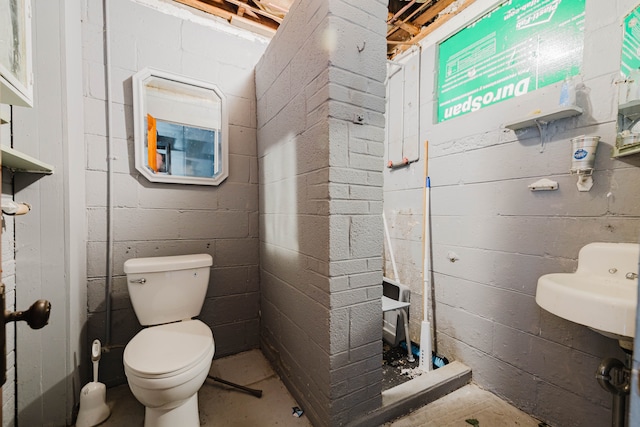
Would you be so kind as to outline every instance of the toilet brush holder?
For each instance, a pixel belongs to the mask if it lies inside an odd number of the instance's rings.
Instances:
[[[98,382],[98,365],[101,353],[101,345],[99,340],[94,340],[92,346],[91,355],[93,366],[93,381],[85,385],[82,389],[80,395],[80,407],[76,423],[76,427],[90,427],[98,425],[108,418],[110,414],[110,410],[106,402],[106,388],[105,384]]]
[[[83,387],[80,394],[80,408],[76,423],[76,427],[90,427],[98,425],[108,418],[110,414],[110,410],[106,403],[106,388],[105,384],[97,382],[90,382]]]

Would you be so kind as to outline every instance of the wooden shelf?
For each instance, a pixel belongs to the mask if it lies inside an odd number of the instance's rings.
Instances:
[[[51,174],[53,173],[53,166],[6,146],[0,146],[2,157],[2,166],[10,169],[16,172],[28,173]]]
[[[0,104],[0,124],[2,124],[9,123],[10,119],[11,113],[10,107],[5,105]]]
[[[582,114],[583,110],[579,107],[575,106],[563,106],[552,110],[544,111],[540,111],[522,118],[505,123],[503,127],[513,130],[517,130],[536,125],[536,122],[541,123],[545,123],[565,118],[573,117]]]

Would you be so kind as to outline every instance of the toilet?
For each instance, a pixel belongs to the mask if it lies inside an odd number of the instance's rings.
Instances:
[[[145,406],[145,427],[196,427],[200,425],[197,394],[208,375],[215,349],[213,336],[210,328],[202,322],[193,318],[200,313],[206,295],[212,258],[209,254],[188,255],[129,259],[124,264],[130,298],[140,324],[147,327],[134,336],[125,348],[123,357],[124,369],[131,390],[136,399]]]

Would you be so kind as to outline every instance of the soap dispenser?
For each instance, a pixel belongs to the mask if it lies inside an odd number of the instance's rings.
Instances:
[[[576,104],[576,90],[574,82],[569,77],[565,77],[561,87],[559,105],[567,107],[572,106]]]

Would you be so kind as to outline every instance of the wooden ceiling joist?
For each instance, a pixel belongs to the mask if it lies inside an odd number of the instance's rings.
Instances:
[[[417,35],[421,29],[414,25],[407,23],[403,21],[392,21],[392,13],[389,13],[388,25],[395,28],[391,32],[390,29],[387,33],[388,35],[392,33],[397,29],[402,29],[409,34],[413,35]]]
[[[229,21],[234,14],[219,7],[203,2],[199,0],[174,0],[177,2],[191,7],[202,11],[222,18]]]
[[[387,21],[387,56],[392,57],[408,49],[422,40],[454,16],[471,4],[476,0],[464,0],[452,10],[446,10],[454,4],[454,0],[390,0]],[[178,2],[224,19],[230,22],[234,21],[244,27],[250,26],[258,32],[275,31],[281,23],[293,0],[279,0],[268,3],[264,0],[174,0]]]
[[[277,28],[278,27],[278,23],[263,19],[259,21],[255,19],[246,18],[249,15],[245,9],[245,16],[230,11],[209,3],[199,0],[174,0],[177,2],[224,19],[229,22],[234,22],[238,24],[238,26],[249,29],[253,28],[253,31],[271,37]],[[212,0],[217,2],[219,0]]]
[[[423,27],[419,34],[410,39],[411,44],[403,44],[398,46],[395,50],[393,56],[397,55],[397,54],[407,50],[413,45],[422,40],[434,31],[443,25],[452,18],[472,4],[476,0],[464,0],[464,2],[455,9],[449,13],[438,16],[433,23]]]
[[[239,0],[224,0],[239,7],[245,8],[245,13],[251,12],[258,15],[261,15],[270,19],[271,19],[279,24],[282,22],[282,18],[261,9],[251,6],[247,3]]]
[[[452,3],[455,1],[453,0],[439,0],[425,11],[425,12],[419,15],[416,19],[412,21],[413,24],[420,27],[431,21]]]
[[[420,28],[414,25],[408,23],[400,22],[393,25],[397,25],[402,29],[413,36],[418,35],[420,32]]]

